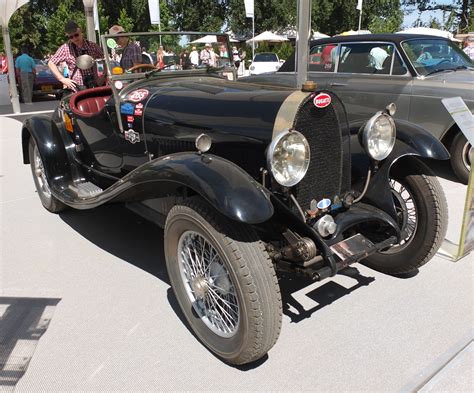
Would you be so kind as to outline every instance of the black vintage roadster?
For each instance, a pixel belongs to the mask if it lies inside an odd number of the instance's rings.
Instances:
[[[152,51],[160,44],[177,57],[193,46],[207,50],[206,39],[215,48],[214,63],[201,61],[186,65],[174,63],[155,68],[153,64],[135,65],[130,71],[112,67],[111,56],[121,55],[112,36],[103,36],[102,43],[107,50],[108,85],[81,91],[63,98],[52,118],[37,116],[25,121],[22,134],[24,163],[31,165],[34,180],[41,202],[47,210],[57,213],[67,208],[90,209],[106,203],[124,203],[132,210],[164,227],[164,248],[169,278],[177,299],[191,328],[207,348],[229,364],[242,364],[258,360],[275,344],[280,331],[282,309],[277,270],[322,281],[358,261],[385,273],[396,274],[412,272],[432,259],[445,235],[447,220],[446,200],[437,179],[423,161],[449,159],[449,154],[437,139],[415,125],[393,119],[394,105],[384,108],[362,124],[348,124],[344,108],[337,96],[328,91],[319,91],[309,84],[300,90],[266,87],[235,81],[235,69],[222,50],[222,44],[230,51],[227,36],[197,34],[144,33],[126,35]],[[77,63],[90,65],[87,56]]]

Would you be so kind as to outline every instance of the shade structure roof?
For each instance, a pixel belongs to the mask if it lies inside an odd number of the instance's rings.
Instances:
[[[266,31],[246,41],[247,43],[258,42],[280,42],[289,41],[286,37],[276,34],[270,31]]]
[[[190,42],[192,44],[198,44],[203,43],[201,44],[210,43],[214,43],[218,42],[217,40],[217,36],[215,35],[207,35],[205,36]],[[237,40],[233,39],[229,37],[229,41],[232,42],[240,42]]]
[[[29,0],[0,0],[0,25],[3,26],[7,26],[10,18],[13,13],[24,4],[28,3]]]
[[[452,33],[450,32],[438,29],[431,28],[425,27],[415,27],[413,28],[409,28],[402,31],[397,32],[397,34],[403,33],[408,34],[420,34],[429,35],[447,38],[454,41],[460,41],[456,39],[455,39]]]

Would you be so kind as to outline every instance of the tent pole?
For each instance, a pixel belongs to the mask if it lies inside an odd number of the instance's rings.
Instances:
[[[297,2],[298,30],[296,50],[297,58],[297,73],[296,77],[297,81],[297,88],[300,89],[307,79],[309,54],[309,41],[311,26],[311,0],[301,0]]]
[[[8,66],[9,83],[11,99],[12,104],[14,113],[21,113],[21,110],[15,76],[13,57],[11,46],[9,30],[7,26],[2,26],[2,32],[4,43],[5,51],[7,56]]]
[[[254,42],[255,34],[255,29],[254,20],[254,16],[252,16],[252,62],[255,56],[255,40]]]

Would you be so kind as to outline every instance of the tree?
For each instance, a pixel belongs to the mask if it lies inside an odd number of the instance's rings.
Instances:
[[[437,0],[402,0],[401,3],[408,11],[406,12],[418,12],[420,16],[425,12],[440,11],[444,13],[453,13],[455,22],[451,26],[453,30],[457,30],[459,32],[468,32],[472,18],[473,8],[472,0],[454,0],[450,3],[442,3]],[[421,18],[419,18],[417,22],[419,22]],[[441,27],[447,28],[447,26],[443,26]]]
[[[84,11],[80,11],[74,7],[74,0],[63,0],[56,9],[49,17],[46,24],[46,43],[45,48],[47,52],[54,53],[60,45],[67,41],[64,31],[65,24],[70,20],[74,21],[80,26],[83,31],[86,31],[85,27],[86,25]]]
[[[221,31],[224,24],[226,14],[227,2],[226,0],[170,0],[166,2],[168,7],[172,23],[176,30],[189,31],[206,31],[210,32],[217,31]]]

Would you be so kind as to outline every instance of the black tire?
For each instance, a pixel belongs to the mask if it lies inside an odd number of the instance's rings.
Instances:
[[[450,151],[451,157],[451,164],[453,171],[458,178],[462,183],[467,185],[469,180],[470,171],[471,165],[469,153],[471,146],[467,140],[463,133],[459,132],[455,137],[451,145]]]
[[[166,220],[164,246],[168,273],[173,290],[181,308],[191,328],[201,341],[209,350],[229,364],[240,365],[258,360],[270,350],[277,340],[281,329],[282,307],[279,287],[274,268],[263,244],[250,226],[236,223],[221,215],[200,199],[189,199],[171,209]],[[209,263],[192,263],[186,266],[185,261],[192,259],[195,244],[199,244],[208,252],[201,260],[211,259]],[[187,251],[179,256],[178,249]],[[225,304],[214,299],[225,299]],[[194,273],[201,267],[203,273]],[[213,310],[210,304],[217,305]],[[225,329],[220,320],[226,323]],[[220,306],[225,306],[225,313]]]
[[[445,236],[448,222],[448,213],[446,199],[442,188],[436,177],[428,167],[416,158],[405,158],[393,168],[390,174],[395,203],[402,232],[406,231],[404,239],[398,244],[384,251],[373,255],[364,260],[364,264],[376,270],[390,274],[403,274],[415,271],[430,260],[438,250]]]
[[[47,210],[53,213],[59,213],[68,207],[65,205],[52,195],[49,186],[48,181],[44,172],[44,168],[43,163],[38,151],[34,138],[30,136],[29,143],[29,157],[30,165],[36,189],[42,204]]]

